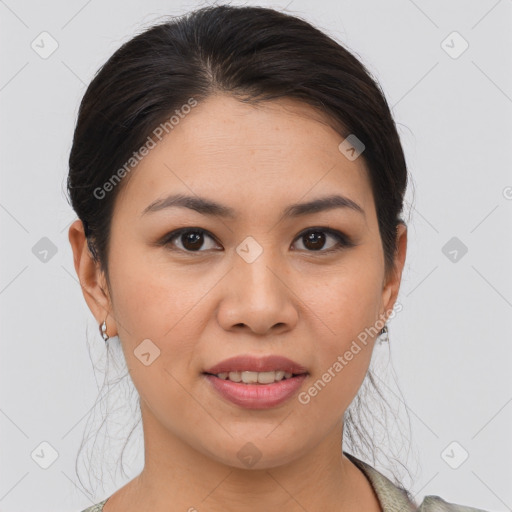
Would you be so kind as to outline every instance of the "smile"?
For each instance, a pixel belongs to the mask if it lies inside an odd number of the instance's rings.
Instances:
[[[225,380],[229,380],[233,382],[242,382],[246,384],[267,384],[291,378],[293,373],[282,370],[276,371],[257,372],[253,371],[244,371],[222,372],[215,375],[220,379]]]

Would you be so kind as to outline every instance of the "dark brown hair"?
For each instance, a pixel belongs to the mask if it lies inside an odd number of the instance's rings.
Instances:
[[[245,101],[256,102],[287,97],[300,100],[324,112],[339,126],[344,127],[343,138],[354,133],[365,145],[363,156],[369,171],[387,269],[392,269],[396,247],[396,226],[400,219],[407,182],[406,164],[398,133],[385,98],[379,86],[360,61],[338,43],[305,21],[293,16],[263,7],[238,7],[223,5],[203,8],[181,18],[155,26],[127,42],[104,64],[90,84],[81,102],[69,162],[68,189],[73,209],[86,225],[88,240],[108,276],[108,241],[114,203],[123,183],[99,200],[94,194],[144,143],[152,131],[192,97],[200,101],[219,91]]]
[[[408,174],[400,139],[386,99],[377,82],[357,58],[332,38],[298,17],[264,7],[219,5],[203,8],[154,26],[123,44],[100,69],[88,87],[80,106],[69,162],[68,190],[72,207],[84,224],[89,247],[108,278],[108,242],[115,200],[129,176],[100,199],[95,192],[115,174],[145,142],[155,128],[193,97],[199,102],[214,94],[224,93],[244,102],[256,103],[290,97],[312,106],[327,117],[343,138],[353,133],[366,145],[362,156],[367,167],[375,204],[387,273],[394,269],[397,227],[401,219]],[[365,430],[352,419],[350,411],[346,416],[347,439],[365,438]],[[377,390],[373,375],[369,372],[368,380]],[[363,442],[372,444],[366,437]]]

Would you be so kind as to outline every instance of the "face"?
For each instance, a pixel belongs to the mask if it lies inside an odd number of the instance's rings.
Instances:
[[[383,253],[372,192],[363,159],[348,160],[337,148],[343,139],[310,107],[288,99],[249,107],[228,96],[214,96],[196,106],[142,159],[121,190],[114,208],[109,249],[110,289],[103,295],[98,284],[103,277],[78,259],[79,246],[86,259],[85,246],[75,243],[75,264],[88,291],[85,296],[99,324],[107,316],[108,334],[119,335],[131,377],[139,393],[146,437],[185,446],[218,462],[240,468],[247,466],[240,454],[253,449],[259,456],[258,468],[279,466],[311,452],[322,440],[341,437],[343,414],[356,394],[367,372],[375,338],[396,301],[405,254],[405,231],[400,230],[397,272],[386,281]],[[259,358],[268,355],[285,356],[303,367],[307,374],[298,378],[287,399],[274,402],[225,398],[204,372],[226,359],[239,355]],[[161,203],[176,194],[218,203],[224,209],[186,207]],[[303,204],[333,196],[342,196],[351,207],[338,202],[329,208],[289,208],[294,204]],[[377,326],[363,342],[364,333]]]

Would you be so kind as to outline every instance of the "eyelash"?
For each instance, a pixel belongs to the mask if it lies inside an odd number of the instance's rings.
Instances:
[[[346,235],[340,231],[324,227],[313,227],[303,231],[298,235],[294,241],[300,239],[308,234],[321,232],[330,235],[336,239],[338,243],[332,248],[325,250],[321,249],[316,251],[304,249],[308,253],[329,254],[340,251],[344,249],[354,247],[356,244]],[[184,252],[188,254],[207,252],[203,250],[194,251],[178,248],[172,245],[172,241],[183,234],[191,232],[209,236],[211,238],[218,244],[215,238],[208,231],[201,228],[185,227],[171,232],[164,236],[158,245],[168,247],[170,250]]]

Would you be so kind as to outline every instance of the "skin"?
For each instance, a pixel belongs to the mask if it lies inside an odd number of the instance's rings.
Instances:
[[[111,496],[104,508],[105,512],[145,510],[162,511],[248,511],[382,510],[365,475],[342,454],[343,415],[360,388],[370,363],[375,338],[370,337],[366,346],[307,404],[300,403],[296,397],[267,410],[248,410],[226,401],[212,390],[201,372],[235,354],[281,354],[305,366],[310,374],[299,391],[307,390],[347,350],[360,333],[388,317],[397,298],[406,254],[407,230],[399,224],[395,272],[386,276],[374,201],[363,157],[350,162],[337,148],[343,138],[312,108],[289,98],[250,107],[226,95],[216,95],[195,107],[141,162],[124,183],[115,204],[109,249],[109,289],[103,270],[93,260],[85,242],[82,223],[77,219],[69,229],[75,267],[88,305],[99,325],[106,317],[108,335],[120,337],[129,372],[140,397],[145,446],[145,466],[142,473]],[[236,219],[224,219],[177,207],[140,215],[151,202],[176,192],[210,198],[237,210]],[[364,215],[347,208],[338,208],[278,222],[281,211],[289,204],[311,200],[334,193],[345,195],[363,207]],[[338,242],[328,234],[316,252],[300,232],[318,226],[340,230],[357,245],[326,254]],[[195,253],[181,236],[166,246],[154,244],[170,232],[184,226],[208,231]],[[253,263],[247,263],[235,250],[248,235],[254,238],[264,251]],[[142,340],[149,339],[160,349],[160,356],[146,367],[133,352]],[[262,458],[249,469],[236,454],[249,441],[258,448]]]

